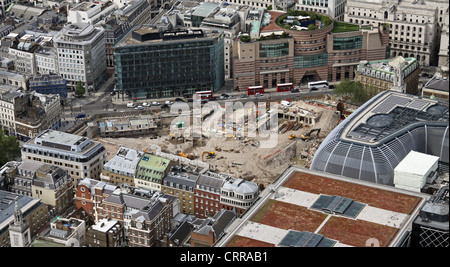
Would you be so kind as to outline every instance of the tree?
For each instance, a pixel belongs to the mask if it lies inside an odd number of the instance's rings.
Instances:
[[[375,87],[371,86],[367,88],[360,82],[350,81],[349,79],[345,79],[334,87],[333,93],[338,96],[342,96],[349,97],[354,104],[358,105],[362,104],[370,99],[378,93],[378,91]]]
[[[80,82],[82,81],[78,81],[77,86],[76,84],[75,95],[78,97],[83,96],[85,93],[85,89],[82,83]]]
[[[21,150],[18,142],[15,136],[11,136],[5,137],[2,129],[0,129],[0,152],[1,150],[0,157],[0,166],[2,166],[6,163],[15,159],[21,156]]]

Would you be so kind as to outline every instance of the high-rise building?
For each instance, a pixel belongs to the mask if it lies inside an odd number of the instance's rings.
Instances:
[[[68,24],[54,37],[54,44],[58,56],[59,72],[67,81],[68,88],[74,90],[80,80],[86,91],[96,90],[98,85],[104,80],[104,74],[106,70],[106,54],[104,29],[101,27],[96,27],[88,23],[76,23],[72,24]]]
[[[224,40],[223,33],[216,31],[191,30],[159,32],[156,28],[145,25],[135,26],[121,41],[114,46],[116,87],[125,94],[136,97],[158,98],[172,96],[180,96],[184,94],[192,94],[196,91],[205,90],[218,90],[224,85]]]

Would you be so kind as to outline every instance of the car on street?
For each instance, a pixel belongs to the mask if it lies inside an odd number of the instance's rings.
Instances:
[[[161,105],[161,107],[162,109],[169,108],[169,105],[168,104],[165,104]]]
[[[144,109],[143,106],[138,106],[134,108],[137,110],[143,110]]]
[[[176,97],[175,102],[186,102],[184,100],[180,98],[177,98]]]
[[[141,104],[143,105],[141,106],[145,107],[149,107],[151,105],[149,103],[145,102]]]
[[[136,106],[135,105],[134,103],[128,103],[127,106],[128,108],[132,108]]]
[[[171,101],[165,101],[165,102],[166,105],[170,105],[174,103]]]
[[[152,102],[151,105],[153,106],[157,106],[161,104],[158,102]]]
[[[244,98],[248,98],[248,95],[244,94],[243,94],[239,97]]]

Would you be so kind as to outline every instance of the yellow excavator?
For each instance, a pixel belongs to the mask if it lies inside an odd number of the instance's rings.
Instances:
[[[292,140],[296,138],[296,135],[292,134],[289,136],[289,140]]]
[[[309,130],[311,131],[304,135],[302,133],[301,138],[304,141],[309,140],[311,138],[311,134],[314,132],[317,132],[315,137],[317,138],[318,137],[321,130],[320,128],[316,128],[316,129]]]
[[[198,157],[194,155],[189,154],[191,153],[185,154],[180,151],[178,153],[179,156],[187,158],[193,160],[191,159],[195,159]]]
[[[213,151],[206,151],[202,153],[202,159],[204,162],[204,156],[207,155],[207,158],[214,158],[215,156],[215,152]]]

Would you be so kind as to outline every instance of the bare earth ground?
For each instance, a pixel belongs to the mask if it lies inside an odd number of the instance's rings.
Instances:
[[[215,151],[215,157],[209,159],[205,157],[204,161],[210,164],[210,170],[217,172],[221,172],[229,174],[236,178],[240,178],[260,183],[267,184],[272,182],[290,165],[296,165],[303,161],[304,167],[308,167],[314,153],[324,138],[338,123],[338,117],[333,110],[326,109],[315,106],[304,104],[309,110],[313,110],[317,112],[322,112],[322,116],[314,126],[306,128],[302,128],[297,131],[288,131],[282,134],[278,134],[277,145],[271,148],[263,148],[258,146],[258,142],[263,143],[264,139],[257,136],[253,138],[249,137],[238,140],[232,137],[212,136],[209,138],[204,138],[204,143],[193,147],[192,142],[178,142],[167,134],[163,134],[160,138],[152,139],[148,137],[118,138],[97,138],[97,140],[103,143],[107,151],[107,160],[111,159],[115,154],[120,146],[122,146],[143,151],[151,144],[161,145],[162,151],[174,154],[178,154],[178,150],[184,153],[191,153],[198,156],[197,160],[202,160],[202,153],[206,151]],[[306,142],[298,138],[293,140],[289,140],[289,135],[294,134],[298,137],[302,134],[309,132],[312,128],[321,128],[320,136],[316,139],[312,139]],[[302,153],[309,153],[309,158],[300,161],[298,156]],[[279,125],[284,121],[279,118]]]

